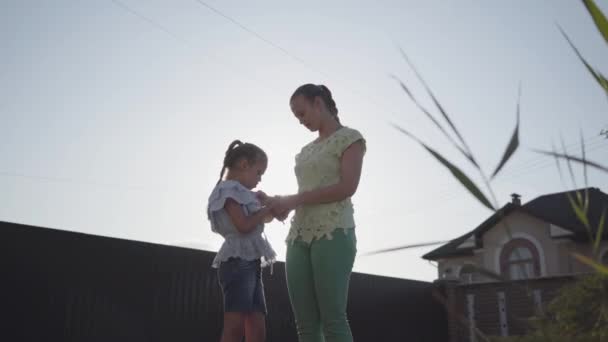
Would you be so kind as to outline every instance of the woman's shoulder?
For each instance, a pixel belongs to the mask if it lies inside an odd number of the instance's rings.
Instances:
[[[341,155],[344,150],[354,143],[360,141],[362,142],[365,150],[365,139],[359,130],[349,127],[344,126],[338,131],[336,133],[332,140],[331,144],[331,149],[335,152]]]
[[[361,138],[362,140],[363,136],[362,134],[359,130],[347,126],[343,126],[338,132],[336,132],[338,136],[345,137],[350,137]]]

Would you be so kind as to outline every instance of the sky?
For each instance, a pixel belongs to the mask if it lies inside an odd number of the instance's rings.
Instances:
[[[575,167],[575,181],[560,178],[554,160],[534,152],[564,141],[570,153],[580,153],[581,136],[590,159],[607,164],[608,140],[599,135],[602,128],[608,128],[608,102],[605,94],[586,71],[556,27],[559,23],[591,64],[608,74],[608,49],[581,2],[568,0],[454,1],[225,1],[164,0],[20,1],[3,0],[0,7],[0,220],[99,235],[216,251],[223,240],[211,232],[205,213],[207,199],[219,176],[223,155],[230,141],[237,139],[257,144],[269,154],[269,166],[259,188],[270,194],[291,194],[298,190],[293,170],[295,153],[316,136],[298,124],[287,104],[292,92],[303,83],[326,84],[332,91],[344,125],[360,130],[368,142],[361,181],[354,199],[359,253],[353,269],[358,272],[429,281],[437,278],[436,266],[420,258],[434,246],[369,256],[365,253],[395,246],[449,240],[470,231],[490,215],[432,156],[393,127],[396,123],[417,135],[478,182],[481,177],[403,93],[391,75],[399,77],[434,115],[440,116],[398,48],[404,50],[453,120],[487,174],[493,172],[515,127],[518,87],[521,83],[520,148],[491,186],[501,206],[515,193],[521,194],[524,203],[544,194],[585,186],[582,170]],[[271,243],[283,261],[288,223],[273,222],[265,228]],[[608,175],[590,169],[587,184],[608,192]],[[608,14],[608,1],[596,1]]]

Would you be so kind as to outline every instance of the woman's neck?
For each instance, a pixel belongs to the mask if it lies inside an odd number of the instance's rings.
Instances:
[[[320,125],[318,133],[319,135],[319,140],[322,140],[328,137],[342,126],[333,118],[328,120]]]

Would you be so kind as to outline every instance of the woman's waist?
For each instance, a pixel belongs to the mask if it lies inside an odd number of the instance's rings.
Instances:
[[[354,209],[350,197],[344,199],[340,201],[331,202],[327,203],[309,204],[301,205],[296,208],[296,215],[301,214],[315,213],[332,212],[350,212]]]
[[[331,186],[337,184],[340,180],[340,176],[334,177],[324,177],[320,179],[315,179],[307,178],[309,179],[299,178],[298,181],[298,192],[310,191],[325,187]]]
[[[353,206],[348,203],[344,205],[325,205],[303,206],[297,208],[293,220],[295,222],[309,222],[313,221],[318,222],[326,222],[330,223],[343,222],[353,220],[354,214]]]

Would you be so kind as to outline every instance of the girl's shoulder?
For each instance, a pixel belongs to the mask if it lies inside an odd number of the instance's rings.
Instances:
[[[237,181],[231,180],[225,180],[217,184],[209,197],[208,204],[208,209],[210,212],[220,210],[224,207],[225,201],[229,198],[234,200],[240,204],[246,205],[254,203],[258,201],[255,193],[250,190]]]

